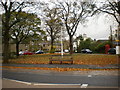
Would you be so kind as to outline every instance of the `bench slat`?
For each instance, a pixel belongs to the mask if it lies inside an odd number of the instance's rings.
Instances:
[[[73,64],[73,60],[72,56],[68,55],[64,55],[62,58],[60,55],[52,55],[50,59],[49,60],[49,64],[52,64],[53,61],[59,61],[61,65],[64,61],[67,61],[68,63],[68,61],[72,63],[70,64]]]

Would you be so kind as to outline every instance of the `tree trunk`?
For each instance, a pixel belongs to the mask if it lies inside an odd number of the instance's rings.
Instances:
[[[3,42],[3,63],[9,63],[10,51],[9,41],[10,39],[9,33],[10,29],[9,25],[10,17],[10,12],[9,11],[7,12],[6,10],[5,14],[5,18],[4,23],[2,21],[2,28]]]
[[[55,52],[53,50],[53,45],[54,41],[55,40],[51,39],[51,46],[50,53],[51,53]]]
[[[19,43],[16,43],[16,54],[18,58],[19,55]]]
[[[10,55],[9,49],[10,51],[9,46],[9,31],[6,27],[6,30],[4,30],[3,43],[3,63],[9,63],[9,61],[8,61],[10,56],[9,53]]]
[[[118,39],[120,42],[120,23],[118,26]]]
[[[69,44],[70,50],[70,54],[73,54],[73,37],[71,36],[69,36]]]

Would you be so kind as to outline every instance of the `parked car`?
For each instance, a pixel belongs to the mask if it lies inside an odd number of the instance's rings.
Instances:
[[[23,55],[24,53],[24,51],[20,51],[19,54],[19,55]]]
[[[108,50],[108,54],[116,54],[116,49],[115,48],[111,48]]]
[[[34,53],[36,54],[41,54],[45,53],[41,50],[39,50]]]
[[[82,48],[81,53],[91,53],[93,52],[89,49],[83,49]]]
[[[65,49],[64,51],[65,53],[69,53],[69,50]]]
[[[22,54],[25,55],[32,55],[34,53],[27,51],[26,51]]]
[[[61,53],[61,51],[55,51],[55,53]]]

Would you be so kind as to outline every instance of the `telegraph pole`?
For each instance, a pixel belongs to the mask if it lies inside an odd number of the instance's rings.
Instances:
[[[119,29],[120,31],[120,26],[118,26],[117,34],[117,38],[116,43],[117,41],[116,50],[116,54],[120,54],[120,50],[119,41],[120,43],[119,36],[119,31],[120,33]]]
[[[111,48],[113,48],[113,40],[112,31],[112,27],[110,25],[110,36]]]

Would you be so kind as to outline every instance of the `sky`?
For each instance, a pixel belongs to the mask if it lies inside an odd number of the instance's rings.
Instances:
[[[89,37],[93,39],[108,39],[108,38],[110,35],[110,27],[111,25],[113,32],[116,28],[117,30],[117,23],[112,16],[110,16],[106,14],[102,14],[98,16],[91,17],[87,23],[86,21],[87,25],[83,26],[85,25],[79,25],[77,31],[77,36],[80,34],[87,34],[87,37]]]
[[[81,25],[80,23],[77,29],[76,35],[74,36],[79,36],[80,34],[84,35],[82,34],[86,34],[88,38],[89,37],[93,39],[99,40],[100,39],[108,39],[110,35],[110,27],[111,25],[113,32],[116,28],[117,30],[117,23],[114,18],[114,17],[104,13],[99,14],[101,15],[96,15],[88,19],[88,21],[84,24],[86,25]],[[103,2],[106,0],[95,0],[98,2]],[[55,1],[53,2],[58,1],[56,0],[46,0],[49,1]],[[64,0],[57,0],[59,1],[63,1]]]
[[[109,16],[111,15],[103,14],[103,13],[99,15],[100,16],[96,15],[88,19],[88,21],[84,24],[86,25],[81,25],[80,23],[77,29],[76,35],[74,36],[79,36],[81,34],[86,34],[88,38],[89,37],[93,39],[98,39],[96,40],[101,39],[108,39],[108,38],[110,34],[110,26],[111,26],[113,31],[114,30],[117,28],[117,24],[115,20],[114,21],[114,17]],[[45,0],[41,0],[39,1],[43,1]],[[52,1],[54,0],[50,0],[48,1]],[[61,1],[63,0],[58,0]]]

